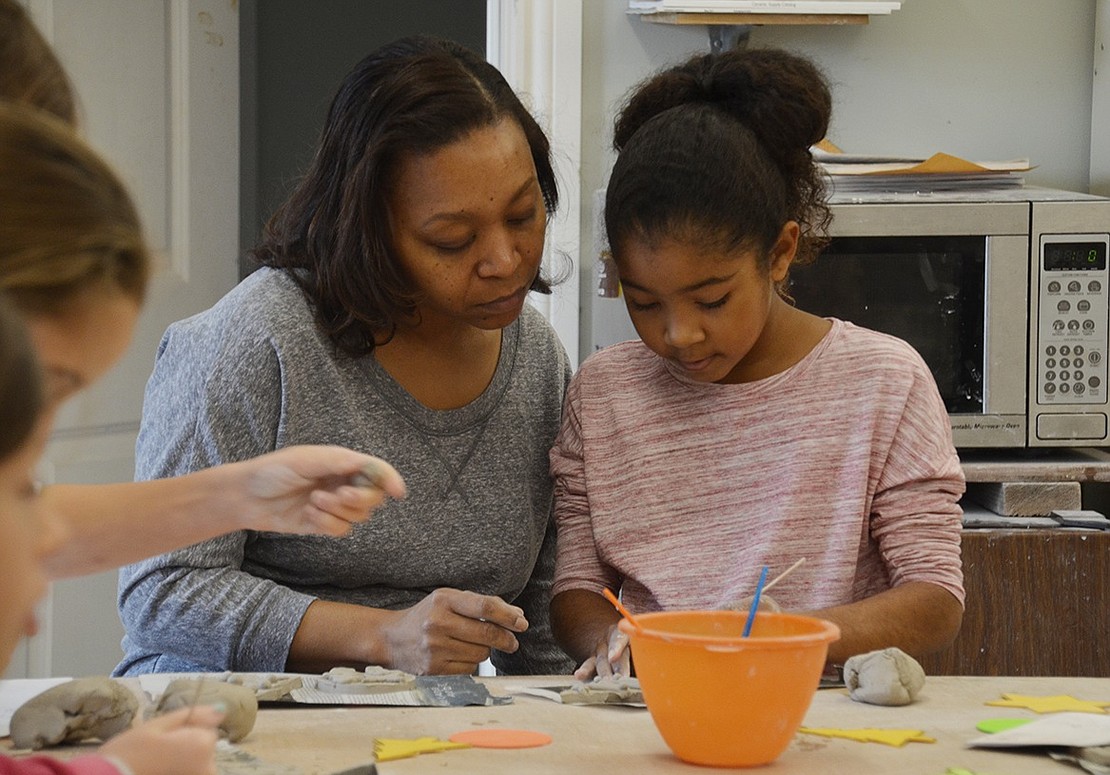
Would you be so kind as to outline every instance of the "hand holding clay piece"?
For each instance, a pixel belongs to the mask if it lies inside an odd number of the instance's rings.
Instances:
[[[591,681],[579,682],[560,692],[560,696],[563,702],[569,704],[616,704],[643,703],[643,698],[638,678],[614,676],[603,679],[595,676]]]
[[[926,681],[924,670],[918,662],[900,649],[892,647],[851,657],[844,664],[844,680],[852,700],[880,705],[907,705],[914,701]]]
[[[154,711],[154,715],[161,715],[180,708],[202,705],[221,707],[226,713],[219,726],[221,734],[231,742],[236,742],[246,737],[253,728],[257,716],[258,704],[255,692],[248,687],[219,680],[213,680],[185,678],[171,681],[159,699]]]
[[[76,679],[53,687],[28,700],[15,711],[10,722],[10,734],[15,747],[34,749],[92,739],[106,740],[130,726],[138,709],[138,701],[132,692],[123,684],[105,676]]]

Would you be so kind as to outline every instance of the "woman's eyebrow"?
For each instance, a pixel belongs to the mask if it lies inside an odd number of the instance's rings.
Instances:
[[[436,213],[421,223],[420,228],[423,228],[441,221],[454,222],[465,220],[467,216],[466,211],[461,211]],[[514,202],[519,199],[531,189],[536,184],[536,178],[532,177],[525,181],[512,195],[510,201]]]

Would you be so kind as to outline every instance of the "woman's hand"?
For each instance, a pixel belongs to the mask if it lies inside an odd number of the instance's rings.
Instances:
[[[190,708],[185,708],[154,718],[111,738],[99,748],[99,754],[118,759],[136,775],[216,775],[215,748],[218,738],[217,728],[224,714],[209,706],[200,705]]]
[[[614,624],[609,629],[606,637],[598,641],[595,655],[590,657],[575,671],[574,676],[577,680],[584,681],[592,679],[595,675],[600,678],[607,678],[617,675],[630,677],[630,653],[628,647],[628,636],[619,630],[618,626]]]
[[[473,674],[493,649],[511,653],[518,649],[515,633],[523,632],[529,627],[522,610],[496,597],[442,587],[434,591],[413,607],[393,613],[381,629],[387,664],[391,667],[418,674]]]
[[[232,466],[240,468],[244,502],[242,510],[248,529],[296,533],[316,533],[337,536],[345,535],[354,524],[368,519],[373,511],[389,497],[404,498],[406,490],[403,480],[394,468],[380,459],[339,447],[307,445],[288,447]],[[362,475],[368,469],[373,476]]]

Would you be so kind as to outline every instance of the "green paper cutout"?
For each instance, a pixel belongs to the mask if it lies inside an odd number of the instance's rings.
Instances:
[[[980,722],[975,726],[979,731],[990,734],[999,732],[1029,723],[1033,719],[1011,718],[997,718],[993,719],[988,719]]]

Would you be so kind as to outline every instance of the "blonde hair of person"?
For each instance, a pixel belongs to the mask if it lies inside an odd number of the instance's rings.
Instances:
[[[15,0],[0,0],[0,99],[30,105],[50,113],[71,125],[77,125],[76,101],[70,80],[53,51],[31,20],[26,10]]]
[[[19,450],[30,436],[44,406],[42,378],[36,354],[21,316],[6,296],[0,292],[0,462]],[[8,656],[0,654],[0,666]]]
[[[141,306],[151,271],[152,260],[133,201],[115,172],[69,125],[37,109],[11,103],[0,105],[0,202],[4,203],[0,223],[0,290],[5,291],[26,315],[62,313],[77,295],[92,290],[120,291]]]

